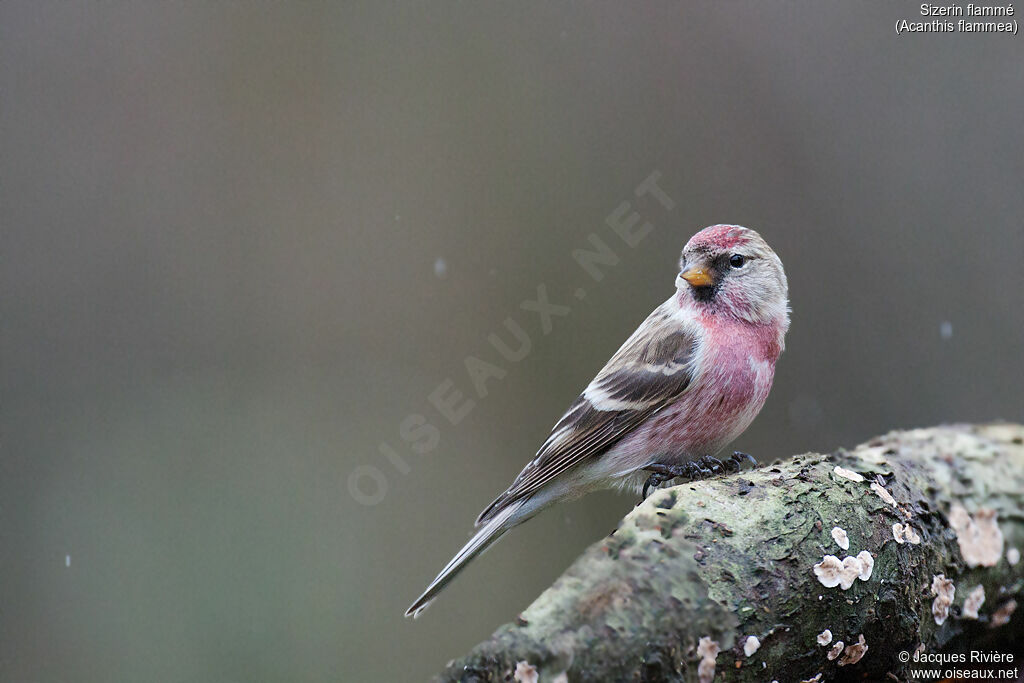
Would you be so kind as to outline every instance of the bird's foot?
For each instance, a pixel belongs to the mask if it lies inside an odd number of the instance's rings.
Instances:
[[[704,457],[699,460],[687,462],[679,465],[655,464],[649,465],[643,469],[652,473],[644,484],[642,491],[642,499],[646,499],[651,488],[657,488],[662,484],[675,478],[684,478],[690,481],[706,478],[716,473],[708,466]],[[721,472],[722,463],[716,460],[719,468],[717,472]]]
[[[696,461],[699,466],[713,475],[724,474],[727,470],[727,466],[720,460],[712,456],[704,456]]]
[[[656,489],[662,484],[673,479],[683,478],[689,481],[701,480],[717,475],[740,472],[745,466],[755,467],[757,463],[755,459],[748,454],[737,451],[723,462],[712,456],[704,456],[696,460],[677,465],[655,464],[649,465],[643,469],[652,473],[645,482],[642,491],[642,500],[646,499],[651,489]]]

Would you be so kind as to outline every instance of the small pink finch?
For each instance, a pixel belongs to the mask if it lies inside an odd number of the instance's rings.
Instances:
[[[732,225],[713,225],[694,235],[683,249],[675,293],[643,322],[569,408],[539,450],[506,491],[481,513],[475,524],[479,529],[405,613],[417,616],[472,558],[478,555],[507,531],[555,502],[574,498],[600,488],[656,486],[674,477],[722,471],[722,463],[712,457],[747,428],[763,406],[772,385],[775,363],[782,351],[789,323],[786,279],[781,260],[755,231]]]

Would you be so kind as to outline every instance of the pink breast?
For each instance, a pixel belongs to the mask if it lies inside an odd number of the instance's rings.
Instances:
[[[774,374],[774,363],[778,355],[777,333],[769,337],[762,330],[736,327],[732,329],[722,326],[708,340],[703,372],[679,401],[661,411],[622,444],[628,451],[670,455],[673,460],[683,461],[718,452],[747,428],[764,405],[771,387]]]

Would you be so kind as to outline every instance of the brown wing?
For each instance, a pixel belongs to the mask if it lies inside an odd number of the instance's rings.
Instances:
[[[603,453],[653,414],[676,400],[688,387],[692,378],[691,362],[694,357],[697,339],[670,315],[666,305],[658,308],[617,352],[555,426],[550,436],[508,489],[485,509],[477,519],[476,525],[485,523],[508,505],[532,494],[558,476],[589,458]]]

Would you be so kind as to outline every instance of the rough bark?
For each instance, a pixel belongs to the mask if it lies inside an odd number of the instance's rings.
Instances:
[[[534,667],[541,681],[705,681],[716,680],[790,683],[807,680],[908,680],[910,665],[900,662],[899,652],[935,653],[968,641],[1006,650],[1021,632],[1020,615],[999,626],[1023,597],[1024,565],[1016,549],[1024,545],[1024,426],[1007,424],[947,426],[891,433],[849,451],[801,455],[745,473],[658,490],[624,518],[615,533],[592,546],[513,623],[507,624],[440,675],[437,681],[531,681]],[[813,568],[828,555],[857,557],[864,550],[874,562],[868,579],[855,578],[849,587],[826,587]],[[965,600],[981,585],[985,598],[975,619]],[[833,537],[834,526],[846,531],[850,548],[844,551]],[[942,620],[942,600],[955,587],[948,617]],[[761,644],[749,657],[743,650],[751,635]],[[819,646],[817,636],[828,629],[833,642]],[[827,654],[842,640],[841,654],[830,660]],[[817,570],[828,580],[830,560]],[[858,561],[847,561],[847,580]]]

